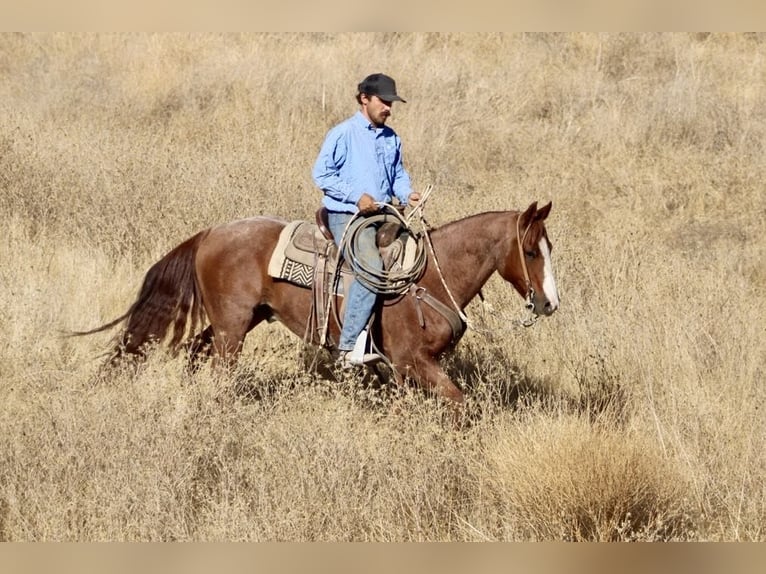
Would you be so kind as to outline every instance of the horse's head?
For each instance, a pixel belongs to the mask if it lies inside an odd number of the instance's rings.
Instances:
[[[533,202],[524,212],[518,215],[510,232],[511,236],[510,247],[498,270],[502,277],[513,285],[520,295],[527,300],[527,307],[536,315],[551,315],[559,306],[559,298],[553,271],[551,256],[552,246],[543,223],[551,211],[551,202],[537,210],[537,203]]]

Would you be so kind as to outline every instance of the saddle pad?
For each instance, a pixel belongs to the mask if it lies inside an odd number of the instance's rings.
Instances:
[[[315,224],[299,220],[288,223],[282,231],[271,257],[268,268],[269,275],[275,278],[286,280],[307,287],[312,287],[316,254],[329,254],[331,250],[335,248],[334,242],[326,239],[319,231]]]

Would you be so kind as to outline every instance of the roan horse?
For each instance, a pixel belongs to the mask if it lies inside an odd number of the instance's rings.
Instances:
[[[286,221],[269,217],[253,217],[211,227],[182,242],[151,267],[145,277],[137,299],[124,315],[105,325],[80,334],[96,333],[126,322],[114,356],[142,355],[146,343],[170,338],[168,344],[175,350],[187,346],[193,361],[197,355],[208,354],[228,364],[235,362],[247,333],[264,320],[278,320],[299,337],[307,336],[313,301],[311,289],[270,277],[267,271],[270,259]],[[544,224],[551,208],[551,202],[538,210],[536,201],[524,211],[481,212],[429,231],[432,251],[428,256],[423,273],[411,292],[384,300],[371,331],[378,349],[389,359],[398,383],[409,377],[427,391],[458,404],[463,403],[463,393],[450,379],[437,360],[457,343],[465,329],[463,310],[495,271],[523,297],[535,315],[550,315],[560,306],[551,261],[551,246]],[[332,321],[328,330],[331,340],[338,340],[339,327]],[[205,324],[209,324],[192,340],[183,341],[187,331],[194,333]],[[311,343],[320,342],[315,334]]]

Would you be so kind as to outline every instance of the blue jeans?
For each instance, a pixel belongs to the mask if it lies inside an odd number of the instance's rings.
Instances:
[[[355,278],[351,283],[348,291],[345,295],[345,309],[343,319],[343,324],[338,349],[345,351],[352,350],[359,335],[367,324],[376,303],[377,294],[369,289]],[[376,242],[376,234],[377,230],[375,226],[368,226],[359,233],[356,247],[355,256],[365,267],[380,271],[384,268]],[[328,212],[328,219],[329,227],[338,246],[343,236],[346,226],[354,215],[348,213]],[[363,219],[356,219],[355,224],[362,223]]]

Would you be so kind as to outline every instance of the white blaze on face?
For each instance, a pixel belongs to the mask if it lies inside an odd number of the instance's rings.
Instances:
[[[540,252],[544,258],[543,289],[546,297],[550,303],[552,312],[559,307],[559,297],[553,272],[551,256],[547,241],[544,236],[539,241]]]

